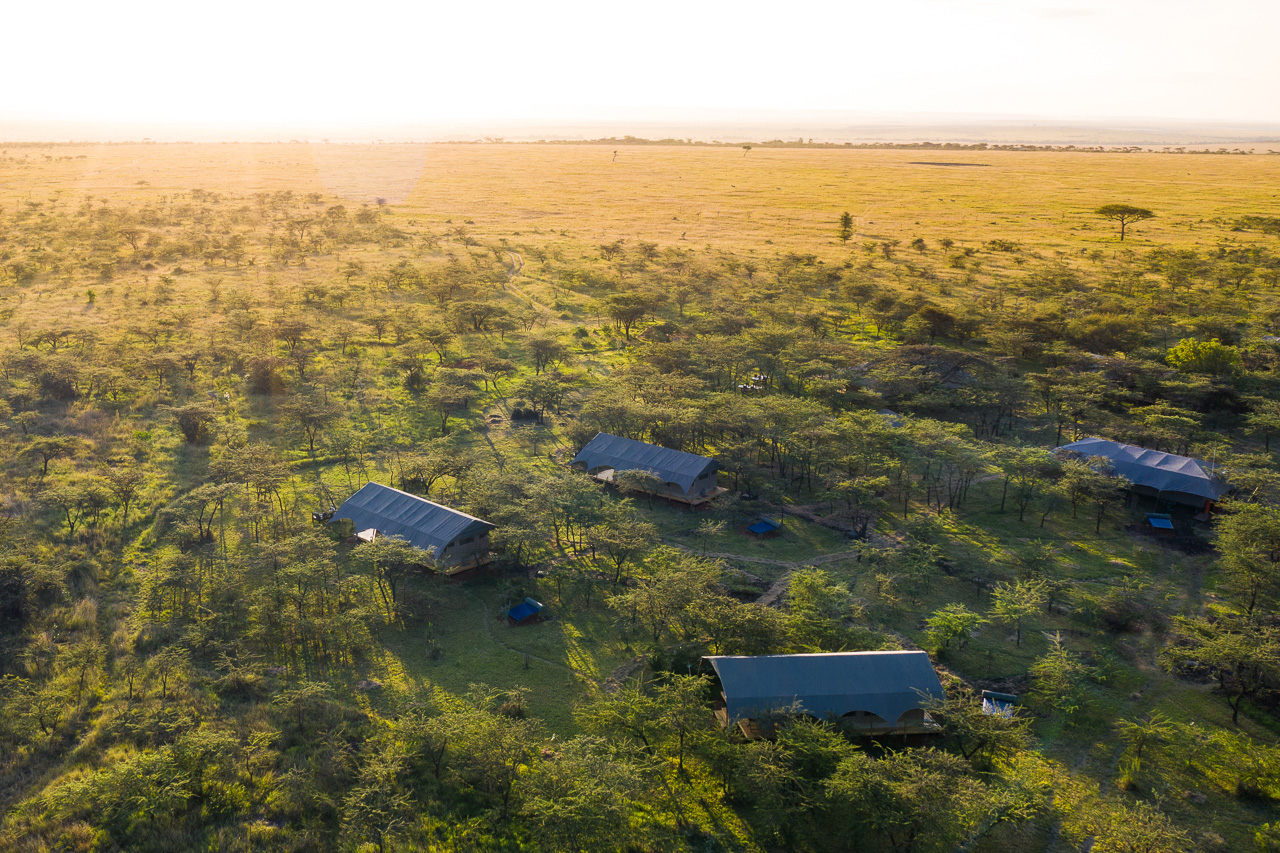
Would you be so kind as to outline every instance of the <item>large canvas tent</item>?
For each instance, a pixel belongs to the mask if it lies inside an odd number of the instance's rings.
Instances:
[[[944,699],[944,692],[927,653],[920,651],[880,651],[754,656],[707,656],[721,682],[725,722],[759,719],[793,707],[818,719],[856,718],[858,726],[875,731],[905,730],[908,725],[918,729],[924,721],[923,704],[931,698]]]
[[[488,535],[495,525],[456,510],[381,484],[370,482],[346,500],[336,511],[330,523],[347,520],[353,524],[357,535],[366,540],[373,539],[371,531],[377,535],[400,538],[419,548],[432,550],[438,563],[455,571],[485,562],[488,554]]]
[[[699,503],[719,493],[716,482],[717,462],[710,458],[605,433],[599,433],[573,458],[573,464],[583,465],[588,473],[607,482],[612,482],[614,473],[631,470],[638,470],[652,474],[663,481],[663,489],[655,494],[689,503]]]
[[[1154,497],[1160,500],[1207,508],[1210,503],[1218,500],[1229,491],[1229,487],[1214,475],[1205,461],[1103,439],[1091,437],[1056,448],[1058,453],[1069,452],[1085,457],[1102,457],[1110,461],[1115,474],[1127,478],[1134,492]]]

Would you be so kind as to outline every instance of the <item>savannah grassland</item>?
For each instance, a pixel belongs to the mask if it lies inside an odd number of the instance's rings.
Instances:
[[[1108,245],[1112,227],[1088,215],[1101,198],[1122,197],[1160,213],[1137,237],[1155,244],[1197,242],[1196,224],[1248,210],[1268,210],[1276,204],[1280,157],[984,151],[763,149],[558,145],[335,145],[315,144],[99,145],[9,149],[10,159],[30,158],[28,164],[5,163],[4,193],[12,201],[58,193],[73,197],[89,194],[125,204],[198,188],[233,194],[286,190],[356,203],[388,199],[398,220],[438,226],[447,219],[471,218],[478,234],[510,237],[512,231],[569,232],[585,245],[620,237],[760,254],[768,257],[770,242],[784,251],[829,251],[836,247],[831,218],[846,209],[854,214],[860,236],[874,239],[932,232],[959,240],[1019,239],[1048,252]],[[919,165],[928,162],[970,164],[965,166]]]
[[[413,776],[411,758],[380,778],[381,747],[425,703],[453,709],[475,681],[506,693],[561,742],[590,729],[623,744],[628,736],[573,713],[612,675],[644,679],[706,650],[706,637],[680,617],[641,627],[613,597],[650,584],[644,554],[660,545],[716,559],[715,594],[749,602],[788,573],[818,566],[842,612],[815,617],[784,596],[776,651],[931,645],[924,619],[953,601],[986,614],[994,584],[1038,573],[1060,585],[1059,604],[1029,617],[1021,641],[998,619],[935,654],[939,665],[966,682],[1023,693],[1055,630],[1084,667],[1075,708],[1029,704],[1032,742],[981,771],[1017,795],[934,839],[870,829],[845,849],[1097,850],[1249,849],[1280,796],[1275,709],[1267,690],[1244,702],[1237,726],[1211,678],[1176,678],[1161,662],[1177,617],[1239,610],[1217,569],[1210,527],[1180,517],[1194,547],[1169,547],[1133,533],[1144,508],[1113,502],[1076,512],[1047,481],[1028,481],[1025,519],[1003,501],[1010,445],[1052,446],[1058,427],[1251,455],[1250,471],[1275,469],[1260,432],[1244,429],[1252,398],[1273,393],[1276,365],[1259,336],[1280,332],[1273,236],[1235,228],[1240,218],[1280,212],[1280,157],[979,151],[814,150],[562,145],[0,145],[0,344],[8,406],[0,480],[8,546],[33,572],[0,651],[10,718],[0,764],[0,844],[19,849],[161,849],[195,845],[243,849],[488,848],[564,844],[622,845],[605,825],[564,830],[566,818],[537,811],[537,754],[521,757],[511,814],[492,771],[459,758],[451,782]],[[318,604],[304,577],[287,600],[308,617],[284,630],[270,619],[264,563],[351,566],[352,595],[377,596],[381,580],[347,553],[300,542],[311,515],[369,480],[400,482],[415,466],[436,466],[429,496],[495,519],[512,532],[491,575],[449,585],[411,576],[396,607]],[[786,826],[816,820],[817,789],[770,788],[708,745],[679,771],[666,734],[622,821],[637,849],[839,849]],[[721,458],[723,482],[752,484],[763,502],[729,500],[700,515],[610,493],[584,497],[555,480],[559,465],[624,397],[636,431]],[[1158,374],[1174,341],[1227,336],[1248,357],[1234,389],[1217,379],[1165,377],[1106,392],[1059,421],[1026,377],[1117,353],[1131,374]],[[886,471],[867,544],[849,539],[845,492],[825,481],[847,436],[882,428],[866,414],[890,404],[926,426],[867,468]],[[225,790],[168,791],[148,813],[148,759],[199,754],[198,731],[237,757]],[[1000,400],[953,405],[928,379],[938,350],[983,359]],[[965,496],[934,506],[925,490],[931,424],[957,424]],[[650,531],[616,583],[592,540],[547,526],[558,511],[594,530],[631,526]],[[127,517],[118,498],[80,504],[57,489],[123,468],[140,475]],[[842,378],[893,356],[903,344],[932,348],[924,360],[878,376],[921,387],[879,396]],[[1116,723],[1156,711],[1170,723],[1138,763]],[[497,616],[526,594],[552,604],[553,622],[512,630]],[[1113,201],[1156,211],[1124,240],[1091,210]],[[320,397],[338,401],[310,449],[290,405]],[[889,302],[940,311],[968,333],[923,333]],[[1145,256],[1190,249],[1204,262],[1175,285]],[[779,540],[749,541],[734,529],[762,513],[786,516]],[[733,337],[750,340],[719,380],[698,359]],[[209,550],[199,489],[228,483]],[[748,412],[735,388],[760,370],[779,378]],[[534,339],[556,342],[553,391],[541,386]],[[201,434],[184,437],[173,411],[208,405]],[[610,315],[622,294],[647,302],[630,330]],[[36,442],[59,436],[74,442],[43,470]],[[336,649],[315,638],[340,623],[355,641]],[[511,417],[526,401],[547,411],[537,423]],[[836,238],[842,211],[854,217],[850,240]],[[1037,340],[1037,328],[1067,329],[1061,341]],[[951,788],[970,784],[954,775],[923,784]],[[1166,422],[1133,411],[1164,403]],[[1108,331],[1071,330],[1086,315]],[[407,799],[372,797],[401,785]]]

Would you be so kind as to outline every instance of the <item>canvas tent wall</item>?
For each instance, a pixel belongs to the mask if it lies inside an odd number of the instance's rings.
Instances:
[[[330,523],[349,520],[357,531],[375,530],[381,536],[399,537],[419,548],[432,550],[438,563],[454,570],[486,561],[489,549],[488,535],[495,525],[450,508],[384,485],[371,482],[362,487],[339,507]]]
[[[756,719],[793,706],[821,720],[857,715],[873,715],[889,727],[899,726],[905,717],[919,711],[928,698],[944,699],[942,686],[926,652],[920,651],[883,651],[757,656],[707,656],[720,679],[727,720]]]
[[[1212,473],[1209,465],[1202,460],[1172,454],[1099,438],[1091,437],[1056,448],[1057,453],[1074,453],[1086,458],[1098,456],[1109,460],[1115,473],[1129,480],[1134,492],[1154,497],[1160,500],[1207,508],[1209,502],[1217,501],[1229,491],[1229,487]]]
[[[714,459],[605,433],[599,433],[573,458],[573,464],[584,465],[587,473],[595,475],[599,472],[637,470],[648,472],[661,479],[670,490],[686,500],[704,498],[715,494],[717,490],[716,475],[718,465]]]

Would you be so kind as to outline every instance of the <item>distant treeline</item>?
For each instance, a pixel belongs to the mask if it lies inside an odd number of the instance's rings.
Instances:
[[[545,139],[528,144],[617,145],[649,145],[705,147],[790,148],[877,150],[1005,151],[1134,153],[1248,154],[1259,153],[1237,148],[1195,149],[1166,146],[1159,150],[1141,146],[1097,146],[973,143],[945,142],[868,142],[860,143],[816,142],[811,139],[782,140],[777,139],[760,142],[728,142],[675,138],[649,139],[628,135],[621,137],[608,137],[583,140]],[[458,140],[455,144],[480,143],[500,143],[508,141],[500,138],[487,138],[483,140]],[[1280,154],[1280,151],[1268,150],[1266,154]]]
[[[1263,152],[1234,148],[1191,148],[1184,146],[1151,146],[1121,145],[1113,146],[1043,145],[1016,143],[1001,144],[984,142],[969,143],[949,142],[815,142],[812,138],[791,140],[774,139],[761,142],[724,142],[671,137],[651,139],[627,135],[620,137],[606,137],[590,139],[564,139],[512,140],[501,137],[447,140],[437,143],[380,139],[367,144],[496,144],[665,146],[755,148],[789,148],[877,150],[1002,151],[1118,153],[1204,154],[1219,155],[1280,155],[1280,150],[1268,149]],[[141,140],[100,141],[88,140],[48,141],[0,141],[0,149],[35,149],[61,147],[131,145],[266,144],[312,144],[312,140],[292,138],[288,140],[258,141],[247,143],[231,140],[203,143],[188,140],[162,141],[145,138]],[[318,144],[331,144],[326,138]],[[360,144],[340,142],[336,145]],[[1258,140],[1270,143],[1278,140]]]

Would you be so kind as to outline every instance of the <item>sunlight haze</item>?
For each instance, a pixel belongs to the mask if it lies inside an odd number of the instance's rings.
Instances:
[[[1280,27],[1280,6],[1251,0],[1212,4],[1174,0],[1109,3],[1102,0],[906,0],[890,3],[651,2],[646,4],[550,3],[396,3],[338,4],[264,3],[178,4],[132,1],[124,3],[23,4],[7,11],[9,37],[0,65],[8,84],[0,102],[0,119],[240,123],[319,122],[430,122],[438,120],[652,118],[683,111],[807,110],[1081,118],[1130,117],[1259,122],[1280,121],[1280,105],[1271,88],[1280,76],[1280,56],[1270,43]]]

